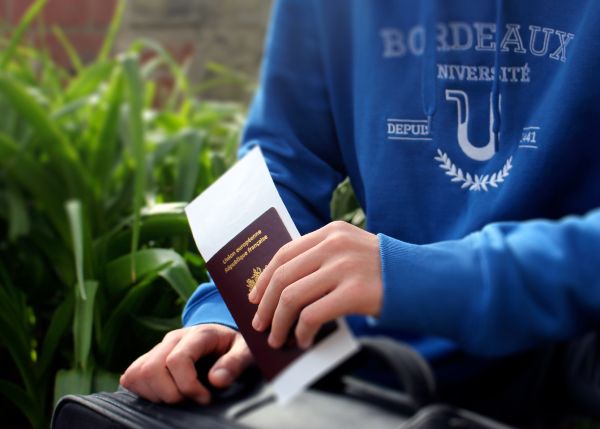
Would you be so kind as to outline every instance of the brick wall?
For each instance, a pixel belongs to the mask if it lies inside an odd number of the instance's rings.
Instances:
[[[263,51],[263,43],[272,0],[128,0],[128,8],[125,15],[123,28],[119,40],[119,48],[124,48],[137,38],[150,38],[165,46],[180,63],[187,59],[190,78],[194,82],[213,78],[204,65],[209,62],[215,62],[247,76],[252,80],[256,80]],[[247,99],[249,94],[240,92],[240,88],[234,85],[215,88],[204,95],[211,98],[234,99]]]
[[[74,46],[85,63],[94,59],[100,49],[115,8],[117,0],[49,0],[43,12],[42,17],[32,28],[27,36],[39,46],[44,45],[58,62],[66,67],[71,67],[67,55],[59,41],[52,33],[51,28],[55,26],[60,27]],[[26,11],[34,0],[0,0],[0,19],[4,26],[13,27],[19,22]]]
[[[127,0],[127,5],[122,26],[117,40],[116,50],[126,49],[134,39],[147,38],[154,40],[169,50],[179,63],[188,62],[191,81],[198,82],[211,77],[205,66],[207,62],[216,62],[255,79],[258,74],[267,22],[272,0]],[[72,67],[65,50],[50,29],[54,26],[60,27],[77,50],[83,62],[91,62],[100,50],[118,0],[48,0],[40,21],[35,24],[27,36],[39,46],[44,44],[58,63],[68,68]],[[0,25],[12,28],[17,24],[33,0],[0,0]],[[213,98],[236,99],[246,99],[248,95],[240,93],[240,87],[222,87],[205,94]],[[170,79],[166,78],[164,86],[168,90]]]

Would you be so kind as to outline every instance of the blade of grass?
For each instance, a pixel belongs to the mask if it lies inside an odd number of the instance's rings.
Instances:
[[[80,99],[91,94],[96,93],[101,85],[108,80],[115,67],[114,63],[110,61],[93,64],[86,68],[73,79],[69,84],[65,92],[64,98],[67,102],[73,100]]]
[[[10,188],[6,194],[9,212],[8,218],[9,226],[9,231],[8,236],[9,242],[15,242],[20,236],[25,236],[29,233],[30,227],[29,214],[26,207],[26,204],[22,195],[19,191],[14,188]]]
[[[144,128],[142,116],[143,114],[143,99],[144,93],[139,68],[139,64],[136,58],[129,56],[123,62],[126,82],[127,96],[129,104],[128,133],[129,141],[132,147],[135,169],[133,206],[134,220],[132,228],[131,255],[135,253],[139,245],[140,225],[140,214],[145,192],[146,173],[145,168],[145,157]],[[131,271],[130,271],[132,283],[136,281],[136,273],[135,258],[131,257]]]
[[[0,165],[8,175],[9,179],[23,188],[37,201],[44,206],[47,215],[65,243],[69,242],[70,236],[65,224],[65,214],[62,202],[66,197],[65,190],[52,174],[48,174],[41,163],[31,158],[30,154],[21,150],[18,144],[7,135],[0,134]]]
[[[0,58],[0,71],[4,71],[13,57],[26,31],[34,20],[40,13],[46,4],[48,0],[36,0],[29,8],[24,15],[17,27],[14,31],[8,46]]]
[[[44,375],[50,368],[52,360],[56,358],[55,353],[61,340],[67,331],[73,315],[74,305],[73,294],[68,294],[55,311],[50,322],[41,350],[39,364],[39,374]]]
[[[75,70],[78,74],[83,68],[83,66],[80,58],[76,50],[70,41],[69,41],[64,32],[61,28],[57,26],[53,26],[52,31],[55,36],[63,48]]]
[[[90,370],[89,357],[92,339],[92,335],[94,316],[94,307],[96,294],[98,287],[98,282],[94,281],[84,281],[84,287],[86,299],[83,299],[79,292],[79,289],[75,289],[76,293],[74,321],[73,326],[75,361],[75,367],[84,371]]]
[[[191,130],[182,136],[184,137],[178,143],[178,149],[176,170],[175,197],[176,201],[190,201],[194,195],[195,188],[198,181],[200,166],[199,156],[204,138],[203,132]]]
[[[126,4],[126,0],[120,0],[117,5],[116,9],[110,24],[107,34],[100,52],[98,58],[99,61],[105,61],[109,56],[113,48],[117,34],[120,28]]]
[[[105,325],[102,330],[103,333],[100,339],[99,347],[102,354],[108,359],[112,358],[116,345],[119,340],[119,333],[127,315],[134,313],[141,304],[144,295],[152,284],[158,277],[158,273],[164,266],[169,264],[168,261],[165,265],[155,267],[155,269],[146,273],[137,284],[128,290],[124,297],[120,299],[118,305],[110,314]]]
[[[10,76],[5,74],[0,74],[0,92],[6,99],[10,103],[12,108],[19,112],[24,119],[28,122],[43,141],[49,142],[48,147],[59,159],[63,158],[72,163],[78,160],[77,154],[68,143],[66,138],[57,128],[47,113],[32,96],[22,84]]]
[[[50,116],[19,82],[7,75],[0,74],[0,92],[10,103],[13,109],[19,112],[22,117],[28,122],[39,140],[52,158],[57,168],[57,172],[62,175],[65,185],[72,196],[85,197],[88,193],[84,191],[85,181],[85,176],[77,153],[71,145],[66,137],[55,125]]]
[[[123,74],[121,70],[117,69],[111,79],[109,89],[106,94],[106,99],[107,109],[90,119],[99,125],[100,131],[95,134],[95,138],[91,144],[90,150],[92,154],[91,165],[91,169],[99,187],[98,192],[102,195],[106,190],[113,165],[116,161],[119,141],[118,137],[119,127],[119,116],[122,105],[124,84]]]
[[[81,202],[77,200],[71,200],[65,204],[71,232],[77,279],[77,283],[79,290],[79,295],[84,302],[87,298],[84,282],[84,241],[83,226]]]
[[[175,104],[182,94],[186,94],[190,86],[186,75],[182,68],[175,60],[172,55],[159,44],[152,40],[143,38],[134,43],[133,48],[134,51],[140,52],[144,49],[147,49],[157,55],[168,68],[174,79],[175,83],[175,87],[165,106],[165,111],[175,111]]]

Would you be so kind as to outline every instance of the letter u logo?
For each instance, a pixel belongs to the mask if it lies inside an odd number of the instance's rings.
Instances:
[[[458,90],[445,90],[445,96],[447,101],[455,101],[457,105],[457,119],[458,123],[457,134],[457,139],[460,147],[467,156],[474,160],[481,161],[486,161],[492,158],[496,151],[496,137],[493,131],[493,108],[492,110],[493,97],[490,93],[489,137],[489,141],[484,147],[478,147],[472,144],[468,136],[469,110],[469,101],[468,96],[465,92]]]

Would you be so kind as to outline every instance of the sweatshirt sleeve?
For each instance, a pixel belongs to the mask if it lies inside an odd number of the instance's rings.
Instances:
[[[461,240],[421,245],[408,244],[382,234],[379,235],[384,289],[383,308],[376,324],[416,334],[441,336],[454,340],[463,350],[475,355],[492,357],[505,355],[547,342],[559,341],[600,326],[600,209],[581,217],[567,217],[558,221],[536,220],[512,223],[491,224]]]
[[[314,5],[312,1],[302,0],[280,0],[274,3],[269,31],[267,36],[259,86],[251,106],[238,154],[240,158],[255,145],[260,146],[275,184],[300,233],[305,234],[321,227],[330,221],[330,202],[333,191],[346,175],[336,135],[321,61]],[[184,326],[202,323],[221,323],[232,327],[233,321],[214,284],[207,283],[200,286],[187,303],[183,315]]]

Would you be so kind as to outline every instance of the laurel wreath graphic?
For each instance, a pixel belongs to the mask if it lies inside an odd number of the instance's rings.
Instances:
[[[488,192],[488,187],[497,188],[499,184],[504,182],[505,178],[509,175],[512,168],[512,156],[508,158],[502,169],[490,175],[472,175],[468,172],[464,173],[462,169],[457,167],[451,160],[446,153],[438,149],[437,152],[438,155],[434,159],[440,163],[439,167],[446,171],[446,175],[452,177],[451,182],[462,183],[461,188],[462,189],[468,188],[469,191],[483,191]]]

